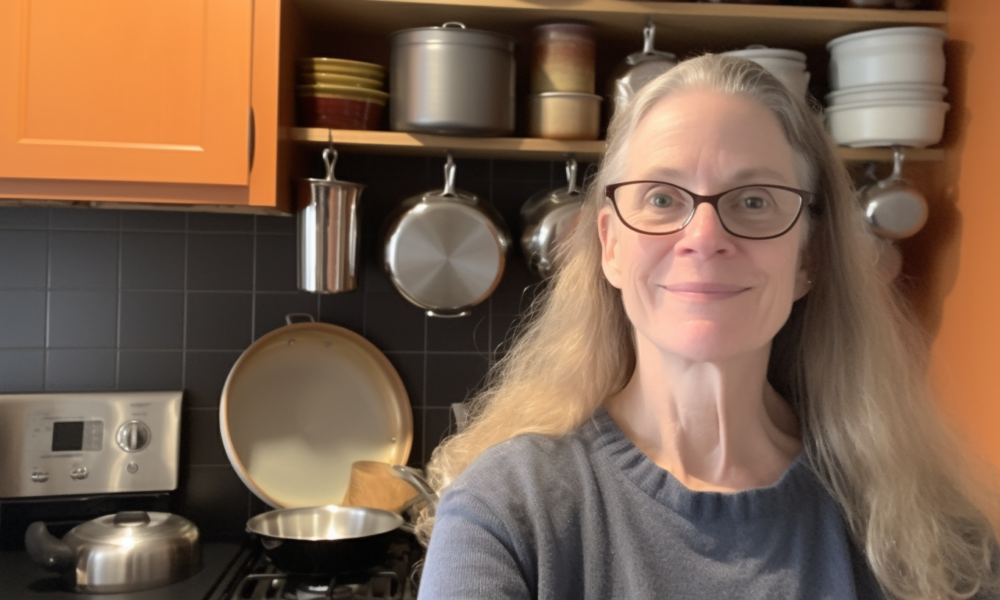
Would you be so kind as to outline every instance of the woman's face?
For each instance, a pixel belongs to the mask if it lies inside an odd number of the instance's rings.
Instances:
[[[598,216],[604,272],[610,283],[622,291],[624,306],[637,332],[660,350],[696,361],[715,361],[766,348],[787,319],[793,302],[808,291],[807,275],[799,260],[805,222],[801,217],[789,232],[774,239],[760,240],[737,238],[724,230],[713,207],[701,203],[688,225],[679,232],[657,236],[638,233],[624,226],[609,203]],[[755,100],[713,91],[689,91],[671,95],[654,107],[639,124],[627,149],[627,166],[618,181],[655,180],[671,183],[702,195],[715,194],[748,184],[770,184],[805,189],[795,171],[792,151],[777,120],[770,110]]]

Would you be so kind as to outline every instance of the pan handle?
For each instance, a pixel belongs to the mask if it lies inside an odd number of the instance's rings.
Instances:
[[[312,323],[316,321],[311,314],[305,313],[290,313],[286,315],[285,320],[287,325],[291,325],[296,322],[308,322]]]

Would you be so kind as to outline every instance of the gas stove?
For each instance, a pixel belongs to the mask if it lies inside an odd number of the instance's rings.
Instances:
[[[228,580],[208,600],[315,600],[319,599],[340,600],[365,600],[374,599],[397,600],[415,600],[424,550],[411,535],[400,533],[391,544],[384,561],[373,568],[365,571],[345,573],[329,578],[283,572],[275,568],[258,548],[248,551],[228,573]]]

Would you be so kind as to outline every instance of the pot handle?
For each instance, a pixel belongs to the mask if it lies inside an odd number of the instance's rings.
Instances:
[[[448,152],[446,162],[444,168],[445,181],[443,190],[441,195],[447,197],[452,197],[456,196],[455,183],[454,185],[456,168],[452,155]]]
[[[643,30],[643,36],[644,40],[643,47],[643,54],[654,54],[655,30],[655,25],[651,18],[647,17],[647,24]]]
[[[571,194],[575,195],[580,193],[577,181],[578,164],[574,157],[566,161],[566,170],[568,183],[567,194]]]
[[[402,479],[417,490],[420,498],[427,502],[430,516],[433,516],[436,510],[439,499],[438,495],[420,473],[420,472],[410,467],[397,465],[392,467],[394,475]]]
[[[469,316],[472,312],[468,310],[460,310],[456,312],[448,312],[444,309],[430,309],[425,312],[428,317],[443,318],[457,318]]]
[[[25,535],[25,542],[26,550],[33,560],[47,570],[59,572],[64,572],[73,568],[75,564],[75,554],[68,544],[50,534],[44,522],[34,522],[28,526]]]
[[[904,151],[903,147],[897,145],[892,147],[893,151],[894,160],[892,173],[890,177],[890,181],[903,181],[902,175],[902,171],[904,159]]]
[[[297,321],[300,322],[308,322],[312,323],[316,321],[311,314],[307,313],[290,313],[285,316],[285,320],[287,325],[291,325]]]

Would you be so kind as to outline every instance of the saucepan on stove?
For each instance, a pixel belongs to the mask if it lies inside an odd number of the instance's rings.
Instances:
[[[259,536],[268,558],[279,569],[300,574],[332,576],[341,573],[367,569],[383,560],[396,531],[412,531],[412,526],[399,514],[382,509],[329,505],[316,507],[281,509],[264,513],[251,518],[247,524],[247,531]],[[392,473],[414,486],[432,514],[437,505],[437,496],[416,470],[403,466],[391,466]]]
[[[60,573],[75,592],[100,594],[137,591],[161,586],[188,578],[201,569],[198,529],[191,521],[177,515],[159,512],[125,511],[91,520],[73,528],[61,539],[52,536],[43,522],[32,523],[25,533],[25,545],[30,556],[44,568]]]

